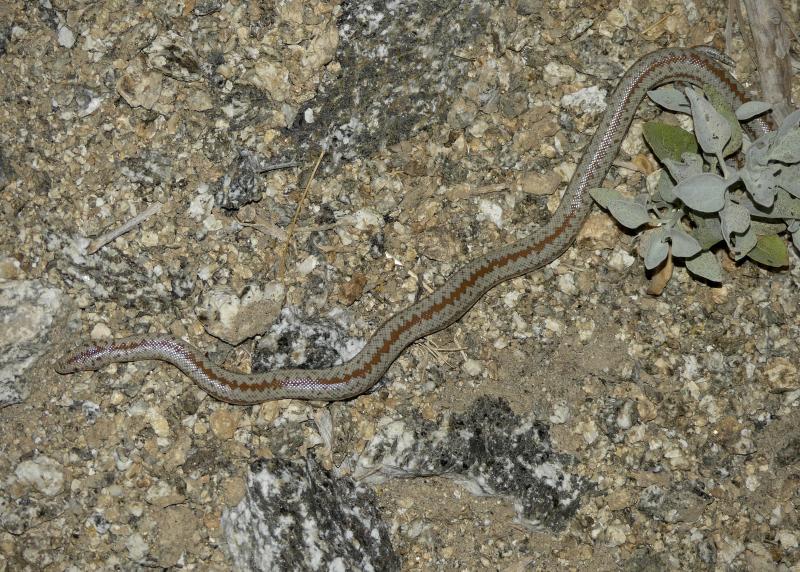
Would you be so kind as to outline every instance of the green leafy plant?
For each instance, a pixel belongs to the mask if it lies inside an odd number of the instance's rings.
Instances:
[[[649,181],[648,191],[631,199],[612,189],[600,188],[590,190],[592,198],[626,228],[634,230],[649,228],[642,238],[645,269],[654,270],[670,263],[672,258],[682,259],[691,275],[715,282],[723,281],[723,270],[712,249],[724,244],[733,260],[748,259],[769,267],[778,268],[787,266],[789,261],[787,245],[782,236],[790,235],[795,247],[800,247],[800,110],[790,114],[777,130],[766,134],[748,145],[743,138],[741,124],[767,112],[771,107],[764,102],[750,101],[733,111],[716,91],[707,86],[702,93],[692,86],[681,91],[668,85],[647,94],[657,104],[671,111],[692,115],[694,134],[676,126],[654,121],[646,123],[643,130],[645,140],[664,169]],[[743,156],[738,164],[731,158]]]

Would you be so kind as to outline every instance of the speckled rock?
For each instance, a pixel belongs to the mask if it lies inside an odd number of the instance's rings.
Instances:
[[[459,54],[470,50],[471,42],[486,31],[494,2],[453,0],[434,3],[418,2],[389,2],[385,0],[344,1],[339,22],[339,41],[337,59],[343,72],[323,85],[319,95],[298,114],[298,124],[290,130],[287,146],[293,149],[309,149],[312,145],[324,147],[333,165],[344,159],[367,156],[379,149],[404,140],[446,116],[450,102],[465,82],[469,63]],[[402,57],[396,57],[395,48],[402,47]],[[420,41],[419,34],[424,28],[426,40]]]
[[[294,308],[287,306],[281,313],[279,319],[261,339],[253,357],[253,370],[257,372],[289,367],[308,368],[328,367],[345,361],[356,354],[363,346],[364,340],[349,338],[341,322],[341,314],[338,319],[303,319]]]
[[[402,420],[383,419],[381,429],[359,458],[357,476],[369,482],[378,482],[387,477],[445,475],[464,485],[474,494],[512,497],[519,522],[535,529],[563,530],[580,506],[582,494],[591,487],[589,482],[567,471],[574,459],[553,449],[547,425],[531,418],[516,415],[504,400],[484,397],[473,403],[467,411],[433,423],[418,415],[405,415]]]
[[[23,400],[30,390],[29,385],[35,381],[27,376],[31,367],[39,358],[48,355],[51,349],[50,343],[54,336],[53,329],[65,309],[65,300],[61,291],[37,281],[22,281],[0,282],[0,408]]]
[[[293,461],[274,459],[256,461],[251,465],[245,498],[234,508],[226,511],[222,518],[222,526],[227,542],[227,548],[237,568],[255,571],[378,570],[389,572],[400,569],[400,562],[390,543],[387,529],[376,508],[376,498],[370,490],[346,478],[335,478],[310,459]]]

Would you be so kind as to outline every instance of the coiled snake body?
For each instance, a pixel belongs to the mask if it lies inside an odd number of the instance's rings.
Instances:
[[[743,88],[725,69],[726,57],[712,49],[703,47],[690,49],[663,49],[642,57],[624,75],[609,101],[606,112],[583,156],[557,209],[549,221],[527,238],[491,251],[460,268],[440,287],[427,297],[398,312],[381,325],[358,354],[344,364],[324,369],[287,369],[247,375],[226,370],[209,361],[201,351],[178,339],[164,335],[137,336],[80,347],[57,361],[56,370],[64,374],[86,370],[95,370],[111,363],[144,360],[161,360],[176,366],[213,397],[233,404],[254,404],[269,400],[288,398],[322,400],[341,400],[360,394],[375,384],[404,349],[416,340],[442,329],[456,321],[495,285],[539,268],[560,256],[574,240],[591,209],[591,200],[586,191],[600,185],[617,153],[639,105],[648,90],[663,84],[678,81],[714,87],[735,108],[749,100]],[[749,126],[755,136],[770,130],[765,120],[756,120]]]

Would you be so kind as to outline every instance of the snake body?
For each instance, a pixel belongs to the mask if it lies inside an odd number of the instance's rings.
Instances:
[[[493,250],[461,267],[436,291],[395,314],[381,325],[357,355],[341,365],[322,369],[286,369],[254,374],[243,374],[223,369],[206,358],[202,352],[184,341],[165,335],[145,335],[85,346],[74,350],[58,361],[55,369],[62,374],[97,369],[111,363],[144,360],[160,360],[174,365],[215,398],[235,404],[254,404],[269,400],[286,398],[324,400],[341,400],[363,393],[375,384],[404,349],[414,341],[447,327],[461,317],[489,290],[498,284],[541,267],[559,257],[575,239],[592,206],[586,191],[601,184],[647,91],[664,84],[677,81],[715,88],[735,108],[749,100],[743,88],[726,70],[727,58],[713,49],[703,47],[688,49],[663,49],[642,57],[625,73],[610,99],[605,113],[581,160],[557,209],[549,221],[525,239]],[[771,128],[765,120],[755,120],[749,126],[754,135],[760,135]]]

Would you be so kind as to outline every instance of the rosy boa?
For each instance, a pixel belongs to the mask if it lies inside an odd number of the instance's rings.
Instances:
[[[144,335],[84,346],[69,353],[57,362],[56,370],[63,374],[100,368],[111,363],[144,360],[161,360],[174,365],[215,398],[235,404],[254,404],[268,400],[288,398],[320,400],[341,400],[360,394],[375,385],[403,350],[414,341],[447,327],[462,316],[489,290],[500,283],[542,267],[560,256],[575,239],[593,204],[586,191],[600,185],[617,153],[638,107],[649,89],[675,81],[714,87],[735,108],[748,100],[743,88],[724,68],[731,63],[725,56],[709,47],[689,49],[663,49],[642,57],[624,75],[609,101],[607,109],[579,164],[555,213],[542,227],[523,240],[495,249],[463,266],[433,293],[398,312],[381,325],[358,354],[344,364],[324,369],[287,369],[247,375],[226,370],[208,360],[201,351],[181,340],[165,335]],[[749,128],[756,137],[771,129],[768,120],[762,119],[751,122]]]

